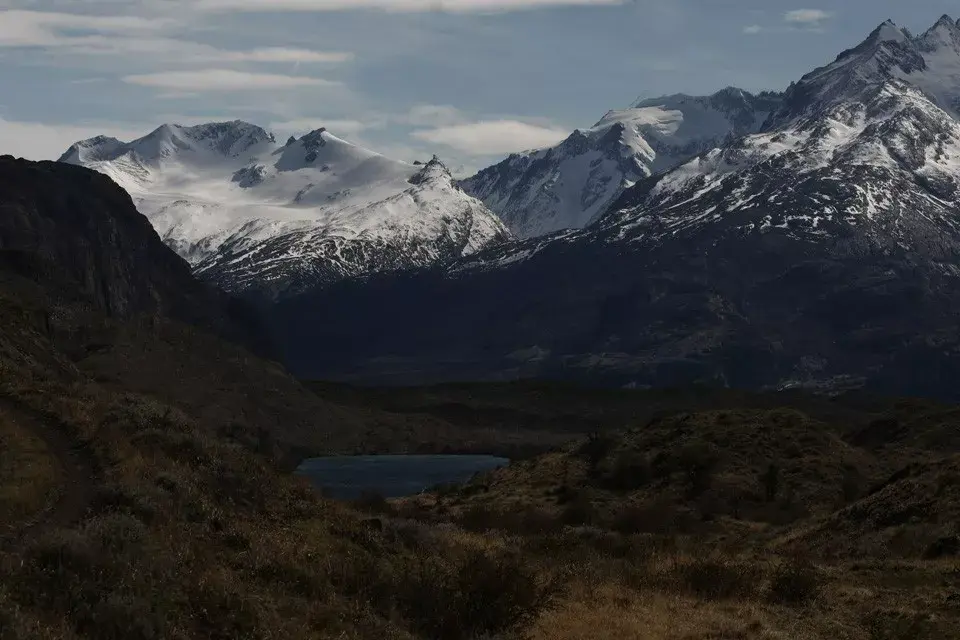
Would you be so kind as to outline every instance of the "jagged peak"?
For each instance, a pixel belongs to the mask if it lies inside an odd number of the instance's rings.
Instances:
[[[752,97],[752,94],[740,88],[732,86],[727,86],[713,94],[713,97],[743,97],[745,98]]]
[[[78,145],[89,146],[94,146],[110,142],[121,142],[116,138],[101,134],[88,139],[80,141],[74,144]]]
[[[955,21],[950,15],[943,15],[938,22],[917,39],[921,48],[928,51],[937,49],[944,45],[948,45],[960,46],[960,22]]]
[[[435,153],[429,162],[421,166],[418,172],[409,178],[408,182],[415,185],[419,185],[429,180],[438,178],[452,180],[452,175],[449,170]]]
[[[904,29],[899,26],[892,20],[888,19],[876,28],[871,35],[872,38],[883,41],[904,41],[910,39],[910,34]]]
[[[937,22],[932,28],[933,29],[943,27],[947,27],[956,28],[960,25],[960,21],[956,20],[949,15],[945,13]]]

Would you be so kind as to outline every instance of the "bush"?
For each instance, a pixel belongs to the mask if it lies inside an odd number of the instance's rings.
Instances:
[[[770,599],[777,603],[793,605],[802,605],[814,600],[818,595],[822,587],[822,581],[820,573],[811,562],[801,559],[794,559],[777,568],[773,576],[770,587]]]
[[[759,572],[754,566],[717,559],[698,559],[678,566],[677,573],[681,588],[699,597],[714,600],[721,600],[750,597],[756,593]]]
[[[463,529],[474,532],[483,533],[498,528],[500,523],[501,513],[488,506],[480,504],[476,504],[464,510],[458,519],[458,523]]]
[[[154,522],[158,515],[163,512],[162,502],[162,496],[149,492],[145,488],[137,487],[128,487],[116,485],[107,485],[98,488],[94,495],[90,505],[91,512],[100,514],[113,513],[127,514],[134,517],[148,525]]]
[[[559,517],[559,522],[565,525],[578,526],[595,524],[597,517],[596,509],[587,495],[583,494],[578,494],[575,500],[565,506]]]
[[[602,474],[600,480],[605,487],[614,491],[631,491],[639,489],[647,485],[652,477],[651,466],[646,456],[634,451],[624,451],[617,455],[610,466]]]
[[[694,525],[687,517],[668,501],[659,501],[654,503],[626,505],[615,515],[610,525],[611,529],[625,535],[638,534],[672,534],[689,531]]]
[[[600,462],[606,457],[616,444],[616,442],[614,438],[606,434],[598,432],[589,434],[587,442],[583,443],[577,450],[577,455],[584,457],[588,460],[591,469],[595,469]]]
[[[678,460],[679,466],[685,475],[688,483],[688,493],[691,498],[696,498],[704,493],[712,486],[713,476],[720,462],[719,456],[712,446],[706,443],[697,442],[685,446],[679,453]]]
[[[476,551],[471,553],[462,562],[449,562],[433,557],[420,559],[420,565],[402,575],[396,591],[400,613],[418,632],[428,637],[458,640],[486,635],[494,635],[516,630],[530,623],[551,603],[558,593],[558,583],[540,583],[535,572],[524,564],[517,554]]]
[[[388,513],[390,510],[390,506],[386,498],[378,492],[371,490],[364,490],[357,498],[352,501],[353,506],[359,510],[371,513]]]

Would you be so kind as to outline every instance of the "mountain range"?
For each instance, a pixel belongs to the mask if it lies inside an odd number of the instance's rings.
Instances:
[[[554,147],[523,152],[457,183],[436,156],[426,164],[394,161],[338,138],[322,128],[281,145],[264,129],[240,121],[185,127],[166,125],[131,144],[99,136],[73,145],[60,160],[105,172],[127,190],[167,244],[190,262],[196,274],[228,291],[273,301],[271,320],[290,364],[303,376],[358,380],[426,382],[456,378],[569,377],[619,385],[656,385],[695,382],[749,387],[891,385],[899,392],[951,394],[960,345],[960,73],[960,23],[947,15],[917,36],[888,21],[878,26],[864,41],[780,91],[754,94],[731,87],[706,97],[679,95],[639,101],[570,136]]]
[[[190,263],[198,276],[229,292],[268,299],[289,295],[347,277],[385,270],[408,269],[466,255],[511,236],[498,217],[455,185],[447,168],[435,157],[427,163],[409,163],[393,160],[343,140],[322,128],[281,144],[266,130],[240,120],[194,126],[163,125],[144,137],[127,143],[103,135],[73,144],[59,161],[84,166],[108,175],[128,191],[166,243]]]
[[[637,102],[627,109],[610,111],[590,129],[576,131],[557,146],[515,154],[461,182],[465,191],[483,201],[521,238],[540,236],[563,229],[584,227],[605,212],[620,195],[639,180],[674,167],[682,161],[730,140],[759,130],[771,112],[779,106],[782,95],[768,92],[756,95],[731,87],[710,96],[700,97],[681,94]]]
[[[525,240],[498,244],[467,258],[417,272],[370,278],[282,302],[277,315],[290,345],[324,344],[323,358],[308,347],[289,355],[301,375],[385,381],[544,376],[583,379],[605,384],[656,385],[698,382],[746,387],[869,385],[898,392],[956,396],[953,382],[960,371],[960,101],[960,24],[946,15],[927,31],[916,36],[886,21],[857,46],[791,84],[781,96],[767,94],[746,135],[723,134],[723,142],[658,173],[632,163],[621,187],[603,195],[614,199],[606,209],[581,209],[583,228],[536,236],[564,215],[534,207],[503,214]],[[565,173],[572,157],[555,151],[541,152],[548,172],[577,177],[572,187],[587,183],[583,173]],[[529,184],[520,177],[514,193],[509,175],[502,193],[485,200],[494,210],[514,197],[527,197]],[[605,143],[608,149],[622,151],[626,127],[617,127]],[[487,199],[484,185],[484,172],[465,182],[467,190]],[[385,305],[404,308],[402,316],[386,319],[373,311]],[[524,164],[519,154],[500,167]],[[556,202],[556,190],[539,201]],[[348,353],[329,345],[352,345]]]

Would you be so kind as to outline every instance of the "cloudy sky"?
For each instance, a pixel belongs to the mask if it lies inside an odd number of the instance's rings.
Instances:
[[[943,13],[960,13],[955,0],[823,0],[805,5],[794,0],[0,0],[0,151],[35,159],[56,158],[72,141],[102,133],[128,140],[145,134],[163,122],[187,124],[243,118],[285,136],[325,126],[334,133],[400,159],[412,160],[436,153],[462,174],[514,151],[555,143],[574,128],[591,126],[606,110],[626,106],[637,98],[680,92],[703,94],[731,85],[751,90],[778,89],[860,41],[887,17],[916,32],[931,26]]]

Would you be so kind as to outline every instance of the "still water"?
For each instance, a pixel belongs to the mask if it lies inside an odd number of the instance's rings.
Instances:
[[[372,456],[336,456],[316,458],[305,460],[296,471],[305,476],[328,496],[339,499],[354,499],[366,491],[373,491],[385,497],[399,497],[416,494],[439,484],[455,482],[465,482],[477,473],[508,465],[509,459],[499,457],[479,455],[376,455]]]

